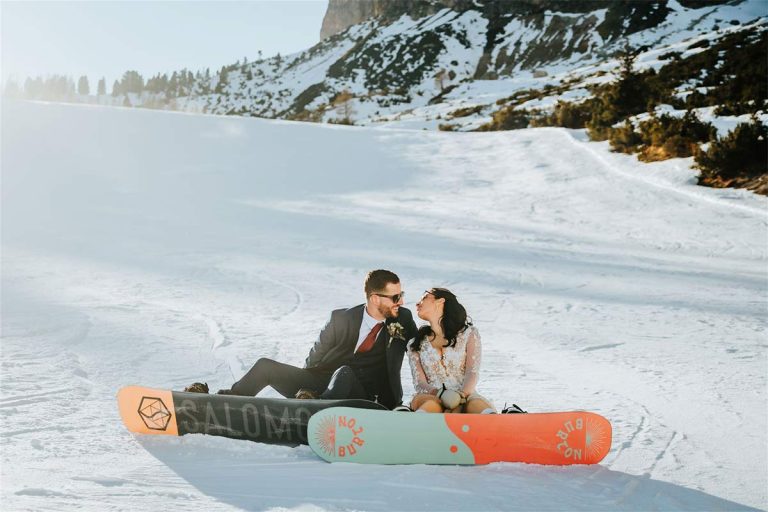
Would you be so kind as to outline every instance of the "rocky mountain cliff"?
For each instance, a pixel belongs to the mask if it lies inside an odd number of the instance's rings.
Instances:
[[[464,4],[472,4],[464,0],[329,0],[328,8],[323,20],[320,36],[322,40],[341,32],[352,26],[374,18],[385,22],[394,20],[403,15],[407,15],[411,17],[424,17],[435,13],[444,8],[456,10],[464,10]]]
[[[654,1],[612,0],[329,0],[328,8],[321,27],[321,40],[342,32],[350,27],[371,19],[377,19],[383,22],[390,22],[404,15],[414,18],[430,16],[445,8],[458,12],[473,10],[481,11],[491,26],[502,25],[505,19],[514,16],[529,16],[544,15],[547,11],[567,13],[586,13],[603,9],[608,10],[607,21],[601,28],[604,38],[609,31],[619,35],[651,27],[661,22],[670,11],[669,0]],[[730,0],[678,0],[679,5],[688,8],[695,9],[714,6],[726,3]],[[623,28],[616,22],[627,20]]]

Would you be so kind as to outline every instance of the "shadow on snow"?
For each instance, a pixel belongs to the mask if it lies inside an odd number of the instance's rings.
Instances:
[[[699,491],[670,483],[607,469],[601,465],[567,467],[501,463],[479,466],[386,466],[326,463],[315,456],[306,445],[295,448],[249,443],[216,437],[195,435],[178,438],[139,436],[138,441],[151,454],[204,494],[222,502],[249,510],[262,510],[278,507],[291,508],[310,505],[331,510],[349,509],[414,511],[428,509],[443,510],[748,510],[755,509]]]

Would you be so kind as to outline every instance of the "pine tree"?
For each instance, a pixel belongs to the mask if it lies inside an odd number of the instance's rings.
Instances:
[[[173,72],[167,87],[166,90],[166,98],[173,98],[178,97],[179,87],[179,77],[177,72]]]
[[[129,70],[124,73],[121,82],[121,88],[123,93],[131,93],[142,94],[144,87],[144,81],[142,76],[137,71]]]
[[[36,99],[41,95],[42,91],[42,79],[39,77],[33,79],[29,77],[25,80],[24,87],[24,96],[28,99]]]
[[[84,75],[79,78],[78,83],[77,90],[78,94],[86,96],[90,94],[89,82],[87,76]]]
[[[627,117],[641,113],[645,111],[652,99],[652,92],[645,74],[636,72],[634,68],[634,64],[639,52],[626,46],[619,55],[620,69],[618,80],[604,86],[596,96],[590,121],[587,124],[591,139],[596,140],[604,140],[610,136],[611,126]]]
[[[115,97],[119,96],[121,93],[121,86],[119,81],[115,80],[113,84],[111,96]]]
[[[202,93],[208,95],[206,94],[210,94],[211,90],[211,78],[210,69],[206,68],[203,78],[202,83]]]
[[[221,94],[224,92],[224,89],[227,84],[228,80],[228,73],[226,68],[222,67],[220,71],[218,81],[215,90],[216,93]]]
[[[71,77],[60,75],[52,75],[44,80],[40,79],[41,86],[36,97],[48,99],[70,99],[74,97],[76,93],[76,89],[75,84]]]
[[[104,77],[103,77],[99,80],[98,85],[97,93],[100,97],[102,95],[106,95],[106,82]]]
[[[16,98],[21,96],[21,90],[19,86],[15,80],[11,77],[6,83],[4,88],[3,95],[7,97]]]
[[[188,70],[187,75],[187,77],[185,83],[186,91],[185,89],[184,96],[191,95],[195,85],[195,78],[192,72]]]

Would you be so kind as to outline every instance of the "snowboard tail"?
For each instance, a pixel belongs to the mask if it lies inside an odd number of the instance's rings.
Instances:
[[[493,462],[520,462],[557,465],[594,464],[603,459],[611,447],[611,426],[608,420],[596,414],[582,411],[572,412],[492,415],[470,414],[429,414],[363,410],[340,407],[334,407],[319,412],[310,418],[308,427],[309,445],[317,455],[330,462],[350,462],[380,464],[482,464]]]
[[[147,388],[135,386],[121,388],[117,396],[120,415],[128,430],[135,433],[178,436],[197,433],[289,446],[308,444],[307,429],[310,416],[326,408],[340,406],[386,410],[385,406],[365,400],[308,400],[250,397],[227,395],[214,395]]]

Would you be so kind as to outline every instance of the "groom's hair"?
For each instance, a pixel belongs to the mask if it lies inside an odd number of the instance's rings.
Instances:
[[[400,282],[399,277],[394,273],[388,270],[378,269],[369,272],[366,277],[364,287],[366,295],[366,298],[370,297],[373,293],[380,292],[384,290],[387,284],[391,283],[396,284]]]

